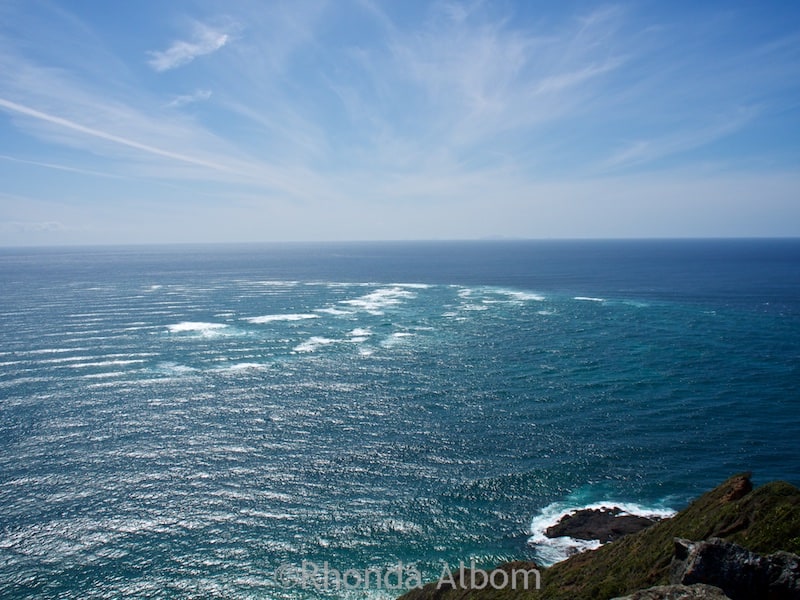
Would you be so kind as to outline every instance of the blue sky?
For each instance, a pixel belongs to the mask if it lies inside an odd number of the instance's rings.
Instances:
[[[420,239],[747,236],[798,236],[800,227],[800,4],[793,2],[436,2],[357,0],[110,2],[103,0],[0,0],[0,241],[1,245],[109,243]]]

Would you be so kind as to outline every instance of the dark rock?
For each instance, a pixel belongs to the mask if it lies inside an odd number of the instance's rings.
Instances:
[[[731,600],[720,588],[704,584],[694,584],[692,585],[672,585],[651,587],[645,590],[638,591],[628,596],[620,597],[611,600]]]
[[[674,583],[692,584],[703,583],[718,586],[733,600],[749,600],[763,598],[778,600],[800,600],[800,556],[785,552],[778,552],[764,557],[733,543],[715,537],[707,541],[693,542],[683,539],[675,539],[675,555],[671,568],[670,580]]]
[[[748,472],[732,478],[729,482],[730,487],[727,493],[722,498],[721,502],[724,503],[735,501],[743,497],[752,491],[753,487],[751,479],[752,474]]]
[[[402,600],[508,600],[512,598],[538,598],[542,600],[601,600],[633,594],[638,590],[648,590],[654,586],[664,586],[670,582],[670,567],[675,551],[675,538],[701,540],[725,536],[727,540],[763,556],[774,555],[769,578],[773,592],[765,596],[748,596],[748,600],[798,598],[790,583],[796,580],[796,557],[780,551],[787,551],[800,555],[800,489],[786,482],[771,482],[746,492],[751,487],[749,473],[734,476],[695,500],[672,518],[662,520],[643,530],[591,551],[583,552],[541,571],[541,590],[526,594],[504,590],[488,590],[437,589],[435,583],[411,591]],[[789,589],[785,594],[779,595],[778,589]]]
[[[613,541],[631,533],[635,533],[653,524],[655,520],[640,516],[623,514],[620,508],[615,507],[608,509],[587,509],[579,510],[562,518],[556,525],[550,527],[545,531],[545,535],[551,538],[565,536],[583,540],[598,540],[602,543]]]

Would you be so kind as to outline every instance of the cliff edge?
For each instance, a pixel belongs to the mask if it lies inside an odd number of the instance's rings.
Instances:
[[[541,568],[541,590],[486,589],[478,590],[437,588],[437,582],[404,594],[399,600],[438,600],[535,598],[541,600],[602,600],[629,595],[654,586],[664,586],[670,583],[670,573],[675,557],[676,539],[700,541],[715,538],[738,545],[754,554],[765,555],[781,552],[800,554],[800,489],[779,480],[753,489],[749,472],[732,477],[711,491],[702,496],[671,518],[662,520],[643,530],[607,544],[595,550],[582,553],[547,568]]]

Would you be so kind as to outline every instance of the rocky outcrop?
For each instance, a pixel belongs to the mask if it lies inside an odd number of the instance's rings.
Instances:
[[[658,586],[639,591],[627,596],[616,598],[612,600],[730,600],[728,596],[719,588],[704,584],[695,584],[693,585],[676,585]]]
[[[800,599],[800,557],[794,554],[783,552],[762,556],[748,550],[739,545],[717,538],[713,538],[707,541],[694,542],[683,539],[675,539],[675,555],[671,569],[671,580],[675,583],[691,584],[696,583],[704,583],[718,586],[733,600],[749,600],[759,598],[767,598],[777,600]]]
[[[598,540],[603,543],[616,540],[626,535],[637,532],[653,524],[655,520],[640,516],[626,514],[618,507],[598,509],[584,509],[565,516],[555,525],[546,529],[545,536],[552,538],[566,536],[582,540]]]
[[[638,591],[669,584],[676,539],[706,540],[716,537],[739,545],[752,553],[768,555],[785,551],[800,554],[800,489],[784,482],[772,482],[753,490],[749,472],[733,477],[695,501],[671,518],[660,521],[639,532],[623,537],[596,550],[581,553],[541,571],[541,590],[446,590],[432,586],[411,591],[404,599],[424,600],[435,598],[443,600],[533,598],[540,600],[601,600],[633,594]],[[670,587],[665,593],[685,593],[681,587]],[[785,575],[777,574],[769,580],[782,581]],[[792,572],[791,562],[787,558],[788,572]],[[759,600],[759,596],[749,596],[747,600]],[[787,573],[782,567],[779,573]]]

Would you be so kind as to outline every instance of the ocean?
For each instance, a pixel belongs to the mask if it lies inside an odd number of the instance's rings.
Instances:
[[[615,504],[635,513],[669,514],[736,472],[751,470],[756,485],[778,478],[800,485],[800,240],[549,241],[425,242],[1,249],[0,264],[0,598],[393,598],[403,588],[357,585],[365,570],[413,569],[426,581],[438,578],[443,566],[472,561],[486,567],[511,558],[548,564],[565,557],[578,542],[543,538],[542,528],[572,508]],[[334,573],[350,572],[349,586],[326,587]],[[325,568],[302,580],[303,565]]]

